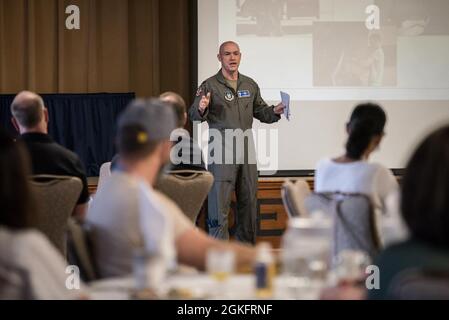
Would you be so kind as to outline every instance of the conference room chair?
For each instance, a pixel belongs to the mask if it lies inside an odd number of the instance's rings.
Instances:
[[[67,259],[69,264],[78,266],[82,280],[85,282],[93,281],[99,279],[95,263],[92,242],[92,226],[86,223],[87,222],[82,223],[70,217],[68,221],[68,229],[67,252]]]
[[[78,201],[82,188],[82,182],[78,177],[51,175],[32,175],[31,184],[36,197],[37,210],[32,216],[31,225],[46,235],[56,248],[66,257],[67,240],[66,235],[68,224],[68,220],[72,213]]]
[[[284,207],[289,217],[307,217],[307,211],[304,206],[304,202],[306,197],[312,193],[307,182],[303,180],[298,179],[295,183],[289,180],[285,181],[281,188],[281,195]]]
[[[97,187],[97,189],[99,189],[101,185],[105,183],[105,182],[111,175],[111,162],[105,162],[100,166],[99,177]]]
[[[333,237],[331,247],[332,263],[336,263],[339,254],[345,250],[353,250],[365,252],[372,260],[380,249],[380,240],[376,226],[374,208],[368,196],[362,194],[340,193],[312,193],[304,200],[304,207],[310,216],[321,214],[333,220]]]
[[[165,174],[160,176],[156,184],[155,188],[166,195],[175,202],[189,219],[195,224],[202,206],[212,186],[214,179],[212,174],[207,171],[185,170],[179,170],[175,171],[170,171]]]

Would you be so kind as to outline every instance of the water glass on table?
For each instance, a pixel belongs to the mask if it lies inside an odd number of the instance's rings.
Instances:
[[[338,255],[336,261],[335,274],[337,279],[336,279],[339,284],[346,283],[357,285],[363,285],[366,277],[366,268],[370,265],[371,261],[370,257],[364,252],[359,250],[342,250]]]
[[[230,292],[228,292],[227,283],[230,276],[234,273],[235,267],[235,253],[228,249],[223,249],[213,248],[209,249],[206,255],[206,270],[209,275],[215,280],[215,289],[212,295],[217,298],[225,298],[229,297]]]

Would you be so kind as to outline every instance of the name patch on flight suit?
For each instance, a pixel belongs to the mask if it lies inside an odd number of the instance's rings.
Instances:
[[[234,100],[234,94],[230,91],[226,91],[225,94],[224,98],[228,101],[230,101]]]
[[[238,97],[241,98],[246,98],[251,96],[250,92],[248,91],[250,90],[243,90],[236,92],[238,93]]]

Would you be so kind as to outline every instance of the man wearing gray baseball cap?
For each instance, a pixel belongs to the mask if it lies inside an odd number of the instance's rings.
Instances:
[[[133,252],[138,246],[151,254],[160,253],[166,261],[176,257],[180,263],[201,269],[205,268],[206,254],[209,249],[228,249],[234,251],[238,267],[246,267],[254,261],[255,250],[248,246],[217,240],[209,236],[203,231],[195,227],[174,202],[153,188],[159,173],[168,161],[172,144],[169,139],[171,131],[176,128],[176,124],[174,110],[158,99],[134,101],[121,115],[118,122],[117,145],[119,153],[118,168],[97,191],[88,213],[87,220],[95,229],[94,251],[100,277],[123,276],[132,272]]]
[[[118,120],[118,130],[116,140],[117,146],[121,160],[118,161],[120,166],[133,166],[133,161],[129,162],[135,158],[139,158],[142,154],[153,154],[153,162],[151,168],[160,171],[168,161],[172,144],[169,140],[171,132],[176,128],[176,122],[174,110],[165,103],[157,99],[145,100],[139,99],[132,102],[128,108],[121,114]],[[149,183],[154,184],[154,180]]]

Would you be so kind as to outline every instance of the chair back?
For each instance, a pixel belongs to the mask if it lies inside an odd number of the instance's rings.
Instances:
[[[92,240],[91,235],[92,231],[92,227],[86,223],[81,224],[73,218],[69,218],[68,223],[67,259],[69,264],[78,266],[82,280],[88,282],[98,279],[98,273],[95,265],[93,251]]]
[[[171,171],[166,174],[161,176],[157,182],[155,187],[175,202],[189,219],[195,224],[202,206],[212,186],[214,179],[212,174],[207,171],[185,170],[178,170],[176,171]]]
[[[307,211],[304,205],[305,198],[310,195],[311,191],[306,181],[299,179],[295,182],[288,180],[282,185],[281,191],[281,195],[285,210],[290,218],[295,217],[303,217],[307,216]]]
[[[332,261],[335,261],[341,251],[346,250],[351,250],[364,251],[372,260],[380,249],[380,242],[376,226],[373,206],[368,196],[361,194],[327,193],[311,193],[305,200],[305,207],[308,213],[312,215],[319,213],[332,216],[333,222]]]
[[[32,177],[31,185],[34,190],[37,202],[37,210],[32,216],[32,226],[41,231],[64,256],[66,256],[66,236],[68,220],[72,213],[76,205],[82,190],[82,181],[77,177],[49,175],[36,175]]]
[[[394,277],[388,289],[388,298],[400,300],[449,300],[449,272],[446,270],[426,270],[416,268],[418,269],[409,269],[403,271]]]
[[[105,182],[111,175],[111,162],[105,162],[100,166],[99,177],[98,182],[97,189],[99,189],[101,185],[105,183]]]

